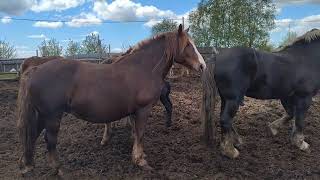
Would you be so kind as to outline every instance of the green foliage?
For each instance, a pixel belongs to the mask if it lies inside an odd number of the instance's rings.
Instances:
[[[262,44],[258,47],[257,48],[257,49],[269,52],[273,52],[276,48],[274,45],[268,42],[269,43],[263,44]]]
[[[67,46],[65,54],[68,56],[74,56],[76,55],[81,54],[81,48],[80,43],[74,41],[70,39]]]
[[[47,40],[42,41],[42,42],[39,47],[38,47],[42,56],[61,56],[62,54],[62,45],[61,47],[59,43],[56,39],[52,38],[53,39]]]
[[[298,36],[296,32],[291,32],[290,30],[286,35],[282,40],[283,41],[281,41],[279,46],[282,47],[286,46],[292,43]]]
[[[164,19],[163,21],[154,25],[151,29],[152,36],[153,35],[154,35],[165,32],[177,30],[178,26],[176,22],[172,21],[173,20]]]
[[[14,46],[10,45],[10,43],[5,41],[6,40],[0,40],[0,59],[3,58],[14,58],[16,55],[16,50]]]
[[[98,34],[95,34],[93,33],[87,36],[86,36],[85,40],[83,40],[81,49],[82,53],[87,54],[106,54],[107,52],[107,46],[104,44],[102,42]]]
[[[207,46],[228,47],[241,46],[258,48],[266,45],[269,39],[269,31],[274,28],[275,10],[275,6],[272,0],[258,0],[254,1],[250,0],[201,0],[196,11],[192,12],[189,17],[190,21],[190,26],[193,38],[195,39],[197,46]]]

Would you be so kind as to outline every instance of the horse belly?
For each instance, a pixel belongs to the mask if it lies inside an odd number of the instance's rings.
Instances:
[[[128,110],[127,106],[122,105],[114,103],[104,103],[86,102],[88,103],[83,103],[75,105],[71,108],[71,113],[75,115],[77,117],[84,120],[95,123],[106,123],[115,121],[127,116],[132,113],[128,111]]]
[[[70,105],[71,113],[84,120],[97,123],[103,123],[115,121],[131,114],[134,110],[132,103],[128,94],[122,95],[119,93],[106,92],[102,94],[98,92],[88,92],[82,91],[84,92],[79,92],[74,96],[72,97],[72,101]]]

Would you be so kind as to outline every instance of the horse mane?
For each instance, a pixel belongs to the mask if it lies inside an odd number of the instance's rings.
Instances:
[[[173,32],[167,32],[161,33],[152,37],[139,42],[135,45],[134,46],[129,48],[126,52],[119,56],[118,56],[116,61],[114,62],[118,62],[131,55],[139,51],[149,45],[153,42],[160,39],[165,38],[165,55],[166,59],[170,59],[176,56],[177,50],[178,49],[177,42],[177,35],[175,31]]]
[[[308,44],[312,42],[320,39],[320,30],[315,28],[307,32],[303,35],[299,37],[298,36],[295,40],[288,44],[282,47],[281,46],[278,50],[274,51],[277,52],[285,50],[290,47],[295,46],[293,45],[304,44]]]

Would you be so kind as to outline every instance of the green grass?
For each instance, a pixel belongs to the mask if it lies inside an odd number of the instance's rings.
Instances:
[[[7,80],[14,79],[18,78],[18,77],[17,73],[0,73],[0,80]]]

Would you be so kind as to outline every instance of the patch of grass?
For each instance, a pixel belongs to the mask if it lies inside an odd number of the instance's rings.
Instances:
[[[7,80],[14,79],[18,78],[18,77],[17,73],[0,73],[0,80]]]

